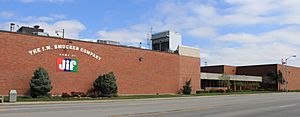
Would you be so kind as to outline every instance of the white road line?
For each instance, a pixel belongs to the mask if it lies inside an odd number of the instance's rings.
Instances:
[[[283,108],[284,108],[296,106],[296,104],[291,104],[289,105],[284,105],[278,107]]]

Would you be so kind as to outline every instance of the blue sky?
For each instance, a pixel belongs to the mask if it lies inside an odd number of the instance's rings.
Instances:
[[[300,14],[299,0],[287,0],[283,1],[273,0],[195,0],[87,0],[0,0],[0,30],[9,30],[9,23],[13,22],[19,25],[31,26],[38,24],[54,37],[55,31],[64,28],[66,31],[66,37],[90,41],[94,41],[98,39],[105,39],[119,41],[123,44],[136,46],[140,41],[146,46],[146,36],[152,26],[154,32],[169,30],[180,32],[183,37],[183,44],[200,48],[201,52],[202,65],[206,60],[209,66],[218,64],[235,65],[264,64],[280,63],[280,58],[284,58],[294,54],[299,55],[299,57],[291,59],[290,65],[300,66]]]

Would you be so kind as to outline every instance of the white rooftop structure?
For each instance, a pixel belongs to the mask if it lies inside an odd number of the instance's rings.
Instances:
[[[187,46],[186,46],[180,45],[182,46],[178,46],[178,54],[180,55],[193,57],[200,58],[200,49],[198,48]]]
[[[152,47],[153,50],[166,51],[173,51],[177,50],[178,46],[181,46],[182,44],[182,37],[180,33],[176,32],[174,32],[169,30],[167,31],[156,33],[151,35]]]

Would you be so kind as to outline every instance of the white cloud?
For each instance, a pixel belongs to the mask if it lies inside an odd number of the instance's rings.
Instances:
[[[162,31],[168,29],[174,30],[182,33],[186,37],[197,37],[193,39],[201,39],[210,40],[211,45],[201,49],[201,56],[208,61],[208,64],[224,64],[237,65],[254,64],[279,63],[281,58],[294,54],[300,55],[300,26],[300,13],[299,0],[245,0],[224,0],[226,7],[220,7],[214,3],[202,3],[198,1],[186,1],[182,2],[174,1],[166,1],[159,4],[149,20],[144,23],[137,26],[130,26],[127,28],[123,28],[109,31],[103,30],[98,33],[102,39],[111,39],[117,41],[135,43],[145,40],[145,34],[151,25],[155,31]],[[300,65],[300,59],[297,58],[290,62],[294,65]],[[266,27],[259,32],[254,28],[261,28]],[[250,31],[246,32],[244,30],[249,27]],[[139,27],[133,30],[132,27]]]
[[[12,22],[16,24],[15,28],[15,32],[19,27],[24,26],[26,26],[31,27],[35,25],[39,25],[41,27],[39,28],[45,29],[45,32],[49,33],[51,37],[52,36],[56,36],[58,35],[54,32],[57,30],[61,30],[64,29],[65,31],[65,37],[68,38],[73,38],[78,39],[81,32],[85,30],[86,30],[86,28],[84,24],[83,24],[79,21],[78,20],[66,19],[66,16],[63,14],[51,14],[48,16],[27,16],[23,17],[19,16],[14,16],[19,18],[17,19],[19,20]],[[11,22],[6,22],[4,23],[0,23],[0,29],[5,30],[9,30],[10,24]],[[7,14],[6,12],[2,12],[3,14]],[[60,36],[62,35],[61,33]]]
[[[140,41],[141,42],[145,45],[146,45],[145,41],[147,37],[147,33],[151,32],[150,31],[150,26],[149,26],[145,24],[135,24],[137,25],[133,25],[127,28],[125,28],[114,30],[102,30],[98,31],[98,35],[100,40],[109,40],[121,42],[122,44],[126,44],[135,46],[139,46]]]
[[[22,26],[26,26],[31,27],[35,25],[40,25],[41,28],[45,29],[45,32],[49,33],[52,36],[56,36],[58,35],[54,32],[57,30],[61,30],[64,29],[65,31],[65,37],[68,38],[79,38],[80,33],[86,29],[85,25],[84,25],[80,22],[76,20],[66,20],[66,19],[65,15],[61,14],[52,14],[48,16],[30,16],[22,17],[18,18],[18,20],[14,22],[17,26],[15,28],[21,27]],[[0,29],[7,30],[9,30],[9,24],[12,22],[7,22],[5,23],[0,23]]]
[[[259,40],[260,38],[255,35],[246,33],[230,33],[217,37],[217,40],[231,42],[235,42],[246,43],[253,42],[251,43],[255,42],[259,42],[261,40]]]
[[[49,16],[27,16],[19,19],[22,21],[27,22],[47,22],[60,20],[65,19],[65,15],[59,14],[53,14]]]
[[[207,27],[203,27],[201,28],[195,28],[187,31],[187,34],[193,36],[200,38],[211,38],[217,36],[217,33],[214,28]]]
[[[0,23],[0,30],[8,30],[6,31],[10,30],[10,23],[8,22],[4,23]]]
[[[208,25],[207,21],[216,17],[217,17],[216,9],[212,6],[207,4],[198,4],[191,2],[182,3],[178,2],[163,2],[156,10],[156,20],[159,20],[164,23],[161,25],[167,25],[165,26],[171,27],[177,31],[188,30],[195,30],[202,27],[207,27]]]
[[[225,0],[227,3],[233,5],[232,7],[227,10],[235,14],[245,14],[253,16],[260,15],[266,15],[274,10],[276,10],[277,4],[278,4],[277,1],[273,0],[265,0],[261,1],[249,0],[242,0],[244,1],[238,0]],[[251,12],[248,11],[251,10]]]
[[[76,20],[63,20],[52,23],[44,22],[16,22],[14,23],[20,26],[26,26],[31,27],[35,25],[39,25],[40,27],[41,28],[46,30],[44,31],[50,34],[50,36],[56,36],[58,35],[54,32],[57,30],[61,30],[64,29],[65,31],[65,37],[67,38],[71,38],[78,39],[81,32],[85,30],[86,29],[85,25],[84,25],[80,22]],[[5,23],[1,23],[0,25],[0,29],[7,30],[9,30],[9,22]],[[60,36],[62,35],[60,32]]]
[[[14,16],[14,13],[9,11],[3,11],[1,12],[0,13],[0,18],[10,18]]]
[[[158,16],[155,17],[164,22],[164,25],[171,25],[175,26],[179,29],[183,29],[184,30],[188,29],[192,29],[196,27],[205,27],[209,26],[213,27],[220,26],[245,26],[265,24],[272,25],[300,24],[300,7],[298,7],[300,0],[288,0],[284,1],[270,0],[234,0],[225,0],[225,4],[226,3],[230,5],[227,7],[218,7],[218,5],[210,4],[206,4],[200,3],[196,1],[174,2],[166,1],[159,5],[156,12]]]
[[[300,43],[299,45],[300,29],[293,27],[285,28],[274,30],[267,32],[263,32],[258,34],[242,33],[235,33],[227,34],[217,37],[217,40],[219,44],[211,48],[205,48],[207,56],[205,57],[209,62],[209,63],[214,65],[219,64],[241,65],[250,64],[269,64],[280,63],[280,58],[285,58],[291,55],[300,55]],[[291,60],[291,65],[300,65],[300,58],[295,58],[297,59]],[[228,46],[222,43],[224,42],[235,43],[240,43],[233,46]]]
[[[299,54],[300,48],[298,47],[291,47],[291,46],[287,44],[275,43],[270,43],[272,44],[259,45],[255,45],[255,44],[251,45],[247,45],[240,47],[220,47],[214,48],[214,50],[211,49],[206,52],[208,52],[208,56],[207,58],[210,65],[223,64],[235,65],[256,64],[269,64],[280,63],[280,59],[295,54]],[[300,63],[300,62],[296,61],[294,61],[294,63],[299,65]]]
[[[74,38],[78,39],[79,37],[80,32],[84,31],[86,29],[85,25],[84,25],[80,22],[76,20],[62,20],[64,21],[59,21],[54,23],[52,26],[50,24],[49,28],[50,30],[55,32],[54,30],[64,29],[65,31],[65,37],[70,38]],[[52,34],[54,34],[53,32]]]
[[[300,34],[300,27],[296,28],[290,27],[281,29],[277,30],[274,30],[266,33],[262,35],[263,37],[261,38],[264,38],[268,40],[269,40],[269,42],[273,41],[278,42],[282,42],[289,43],[291,45],[296,45],[300,46],[300,42],[299,44],[300,38],[299,40]]]
[[[153,33],[158,32],[166,30],[172,30],[178,32],[186,32],[185,34],[191,36],[204,38],[205,37],[214,37],[217,33],[214,27],[206,27],[208,26],[201,21],[211,18],[216,16],[216,12],[215,8],[209,5],[196,5],[190,2],[188,4],[184,4],[172,2],[164,2],[158,5],[155,12],[155,15],[152,14],[153,18],[151,18],[143,24],[138,24],[130,26],[127,28],[122,28],[108,31],[104,30],[99,31],[100,37],[106,39],[132,43],[143,42],[145,41],[147,32],[149,32],[151,26],[153,29]],[[189,10],[193,12],[192,14],[196,14],[197,17],[190,16]],[[206,19],[199,19],[198,16],[206,17]],[[136,30],[132,28],[138,27]],[[126,38],[128,37],[133,39]],[[195,5],[191,6],[188,5]]]
[[[275,30],[272,30],[268,32],[264,32],[256,34],[244,33],[230,33],[220,36],[216,38],[218,41],[235,42],[237,42],[243,44],[247,44],[251,43],[260,44],[272,43],[276,42],[287,43],[291,45],[299,45],[300,47],[300,43],[297,43],[300,41],[299,36],[300,38],[300,28],[298,27],[288,27],[286,28],[279,29]]]
[[[44,22],[45,21],[46,22],[55,20],[53,18],[44,16],[36,17],[38,16],[27,16],[27,17],[20,19],[23,21],[31,21],[29,22],[33,21],[37,21]]]
[[[50,15],[50,16],[56,19],[65,19],[67,17],[65,15],[61,14],[54,14]]]
[[[98,32],[99,35],[101,40],[108,40],[117,41],[123,43],[138,43],[143,42],[146,36],[142,33],[140,32],[134,31],[127,29],[120,29],[122,30],[118,30],[110,31],[102,30]]]
[[[299,42],[300,32],[300,13],[299,0],[280,1],[274,0],[265,0],[261,1],[249,0],[225,0],[228,6],[226,7],[218,7],[218,5],[206,3],[198,3],[194,1],[182,2],[173,2],[167,1],[160,4],[157,10],[158,15],[154,21],[162,22],[161,26],[173,27],[181,32],[186,36],[192,36],[201,39],[209,39],[213,45],[201,49],[201,56],[208,60],[209,63],[214,64],[225,64],[238,65],[249,64],[272,63],[279,63],[280,59],[292,54],[296,54],[300,55],[300,46]],[[256,32],[254,27],[258,28],[267,27],[261,32]],[[250,26],[252,31],[244,32],[238,30],[240,29],[244,30]],[[217,31],[224,31],[225,33],[221,34]],[[300,62],[295,62],[294,64],[300,65]],[[231,28],[235,28],[232,32]]]
[[[299,18],[300,12],[298,12],[300,9],[298,6],[300,2],[299,0],[280,0],[282,1],[274,0],[261,0],[257,1],[253,0],[242,0],[244,1],[236,0],[226,0],[226,2],[233,5],[228,11],[231,14],[239,15],[244,14],[242,15],[246,15],[249,17],[240,17],[237,21],[239,21],[239,19],[260,19],[253,23],[255,23],[262,24],[260,23],[267,24],[276,24],[280,25],[291,24],[300,24],[300,16]],[[233,21],[237,20],[232,19]]]

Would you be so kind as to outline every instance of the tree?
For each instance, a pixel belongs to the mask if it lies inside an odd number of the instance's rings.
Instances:
[[[242,86],[244,86],[244,83],[242,82],[237,82],[236,85],[237,86],[239,87],[239,90],[242,90]]]
[[[260,88],[260,84],[258,83],[253,83],[251,84],[254,88],[255,86],[256,91],[258,88],[259,86]]]
[[[116,80],[115,76],[113,72],[109,72],[111,73],[101,75],[94,81],[93,85],[96,92],[98,92],[99,95],[104,97],[108,97],[117,96],[117,92],[118,88],[117,87]]]
[[[273,71],[269,71],[267,74],[268,77],[271,78],[272,82],[272,84],[276,84],[275,85],[279,91],[279,85],[280,87],[279,83],[280,84],[282,85],[285,81],[283,77],[282,73],[280,70],[278,73]]]
[[[47,72],[44,68],[40,67],[36,70],[35,70],[34,74],[31,80],[30,81],[29,86],[30,84],[30,94],[33,98],[37,98],[39,96],[47,96],[48,94],[51,90],[52,89],[51,82],[49,79],[48,73]]]
[[[223,75],[219,77],[220,81],[220,85],[221,85],[228,88],[229,89],[232,84],[231,84],[230,80],[230,76],[223,74]]]
[[[192,90],[191,83],[191,79],[187,81],[186,81],[184,86],[183,86],[181,90],[183,94],[188,95],[190,95]]]

